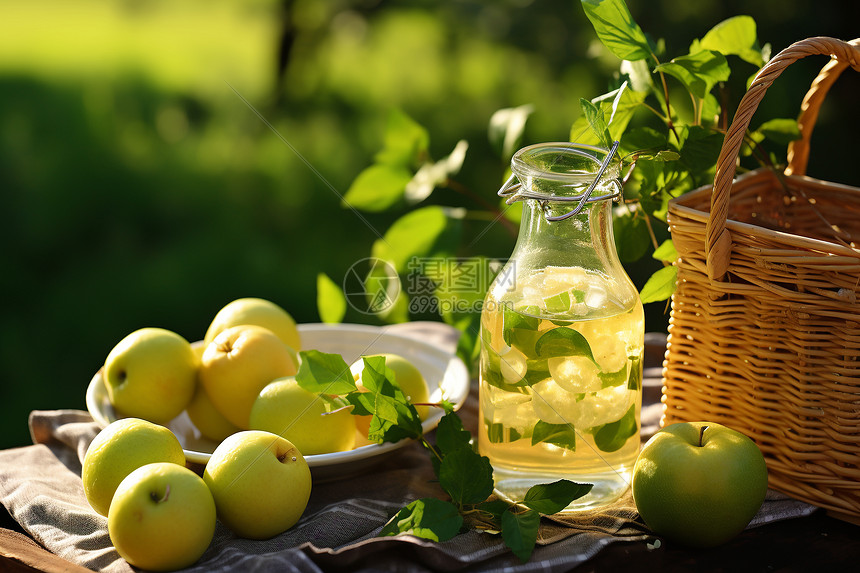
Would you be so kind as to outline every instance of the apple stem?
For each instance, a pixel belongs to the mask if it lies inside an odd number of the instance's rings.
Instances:
[[[170,493],[170,486],[168,483],[166,486],[165,492],[162,498],[158,499],[156,492],[153,492],[149,495],[154,502],[159,503],[167,501]]]
[[[707,425],[703,425],[700,429],[699,443],[699,447],[703,447],[703,438],[705,430],[709,427]]]

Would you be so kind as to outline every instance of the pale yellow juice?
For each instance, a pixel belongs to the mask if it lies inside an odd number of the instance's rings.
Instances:
[[[575,267],[550,267],[526,277],[517,277],[516,288],[509,290],[498,287],[489,293],[482,319],[480,394],[479,449],[492,463],[497,493],[511,501],[521,501],[530,486],[565,479],[595,485],[588,495],[573,502],[567,512],[603,505],[620,497],[628,489],[632,467],[639,452],[642,357],[644,338],[644,315],[638,297],[616,298],[613,293],[622,292],[610,278]]]

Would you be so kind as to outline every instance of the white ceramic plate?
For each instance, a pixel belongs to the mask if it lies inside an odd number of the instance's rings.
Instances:
[[[383,327],[349,324],[304,324],[299,326],[303,348],[341,354],[349,365],[363,355],[377,353],[395,353],[409,359],[422,373],[428,383],[431,403],[446,398],[459,410],[469,394],[469,375],[467,367],[458,357],[419,339],[390,332]],[[397,443],[373,444],[359,447],[351,451],[305,456],[316,480],[336,479],[356,474],[378,462],[381,456],[405,445],[408,439]],[[184,449],[187,461],[205,466],[218,443],[201,436],[185,412],[166,425],[176,434]],[[100,370],[92,379],[87,389],[86,402],[88,410],[99,426],[104,427],[117,419],[117,415],[109,401]],[[440,408],[431,408],[430,416],[422,424],[425,433],[434,430],[443,414]]]

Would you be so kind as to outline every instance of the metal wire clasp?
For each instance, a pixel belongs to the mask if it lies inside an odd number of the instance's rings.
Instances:
[[[593,192],[617,152],[620,142],[614,141],[602,162],[589,155],[583,155],[600,165],[599,169],[591,183],[584,193],[575,196],[553,195],[540,194],[523,189],[523,184],[516,180],[516,175],[512,174],[497,193],[500,197],[504,197],[509,205],[519,200],[526,199],[533,199],[539,202],[544,213],[545,219],[550,222],[560,221],[576,215],[583,209],[586,203],[601,201],[618,197],[622,191],[621,184],[617,181],[610,182],[615,191],[611,193],[592,197]],[[572,210],[560,215],[553,216],[549,214],[548,205],[552,202],[578,202]],[[572,187],[575,185],[563,185],[560,187]]]

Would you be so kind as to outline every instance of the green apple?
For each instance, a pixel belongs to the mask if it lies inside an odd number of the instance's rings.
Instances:
[[[251,297],[237,299],[224,306],[215,316],[204,337],[204,343],[208,345],[220,332],[234,326],[245,325],[255,325],[267,328],[273,332],[286,344],[297,351],[301,349],[301,339],[295,322],[291,315],[278,305],[265,299]]]
[[[85,495],[92,508],[101,515],[107,516],[111,502],[117,488],[123,479],[134,470],[146,464],[158,462],[169,462],[183,467],[186,461],[182,446],[175,435],[166,427],[138,418],[124,418],[113,422],[99,432],[90,444],[85,454],[82,466],[82,480]]]
[[[156,423],[165,424],[181,413],[191,400],[194,393],[199,362],[189,342],[181,336],[169,330],[158,328],[142,328],[126,336],[111,350],[106,359],[103,371],[103,376],[109,400],[114,407],[121,415],[142,418]]]
[[[768,476],[764,457],[756,444],[742,433],[716,423],[697,422],[672,424],[657,432],[643,447],[635,463],[632,480],[632,492],[635,504],[643,520],[658,535],[690,547],[714,547],[729,541],[743,530],[758,511],[766,495]]]
[[[385,356],[385,366],[394,372],[395,381],[410,403],[419,404],[414,407],[421,421],[426,420],[429,413],[429,407],[425,404],[429,403],[429,389],[425,378],[414,364],[402,356],[391,353],[385,353],[366,356]],[[363,358],[360,358],[351,365],[350,369],[359,391],[366,391],[361,381],[361,376],[364,366]],[[359,434],[366,439],[368,435],[368,429],[372,416],[361,416],[355,415],[355,421]]]
[[[216,442],[220,441],[241,429],[233,424],[215,407],[202,384],[198,384],[196,391],[186,410],[191,421],[202,436]]]
[[[249,429],[249,415],[254,402],[262,389],[271,381],[296,374],[297,370],[288,346],[269,329],[251,325],[240,325],[223,330],[204,348],[198,377],[214,407],[232,424],[241,429]]]
[[[239,536],[252,539],[267,539],[279,534],[293,526],[301,517],[308,503],[312,485],[310,469],[302,454],[291,442],[280,436],[266,431],[247,430],[239,432],[228,437],[216,448],[206,466],[203,477],[214,497],[218,516],[222,523]]]
[[[251,429],[268,431],[280,435],[290,441],[305,455],[312,455],[351,450],[355,444],[356,430],[354,418],[349,409],[332,409],[332,405],[319,396],[300,387],[293,376],[274,380],[263,388],[252,407],[249,424]]]
[[[187,413],[191,421],[202,436],[218,443],[229,435],[241,430],[231,423],[217,410],[203,387],[198,374],[198,380],[194,396],[186,408]],[[205,347],[202,341],[192,343],[192,347],[199,362],[202,362],[202,357]]]
[[[155,463],[145,465],[133,471],[119,485],[108,512],[108,530],[111,540],[119,554],[134,567],[156,571],[169,571],[187,567],[198,561],[212,541],[216,525],[216,510],[213,497],[202,478],[185,467],[169,463]]]

